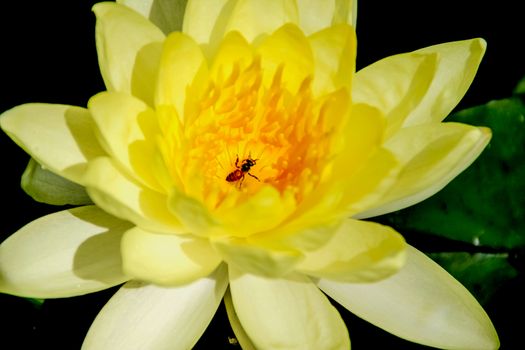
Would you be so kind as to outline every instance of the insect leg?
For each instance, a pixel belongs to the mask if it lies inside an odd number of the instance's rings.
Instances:
[[[252,175],[252,174],[248,172],[248,176],[249,175],[254,178],[258,181],[260,181],[258,177],[254,175]]]

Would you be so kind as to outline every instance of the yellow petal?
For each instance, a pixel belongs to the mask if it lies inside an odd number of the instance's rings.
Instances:
[[[398,130],[413,111],[424,99],[435,75],[438,63],[438,58],[436,54],[418,54],[411,53],[392,56],[381,60],[357,72],[354,78],[352,96],[354,103],[367,104],[379,109],[385,116],[388,122],[386,136],[392,135]]]
[[[84,182],[86,186],[88,193],[94,202],[106,211],[118,217],[132,222],[142,228],[156,232],[181,232],[181,225],[177,219],[168,211],[167,204],[167,196],[166,196],[142,186],[130,180],[123,175],[109,158],[101,157],[91,162],[84,178]]]
[[[100,69],[105,83],[108,90],[132,93],[151,105],[155,82],[155,75],[157,71],[160,52],[157,45],[164,40],[164,34],[147,19],[128,7],[113,3],[105,2],[94,5],[93,10],[97,18],[96,29],[96,43]]]
[[[336,24],[346,23],[355,26],[357,11],[357,0],[298,0],[297,4],[299,11],[299,24],[306,34],[310,34],[321,30]]]
[[[212,43],[218,41],[225,34],[218,28],[223,28],[229,17],[233,7],[234,2],[227,0],[216,0],[212,1],[200,0],[188,0],[186,6],[183,24],[183,32],[193,38],[198,44]]]
[[[275,228],[289,216],[296,209],[296,202],[292,193],[280,193],[273,187],[269,185],[265,185],[248,199],[243,202],[224,209],[218,207],[214,214],[225,228],[230,231],[232,236],[239,237],[246,237],[258,232],[263,232]],[[246,218],[246,220],[241,220],[238,218]]]
[[[458,123],[442,123],[436,124],[423,125],[402,129],[384,145],[396,155],[402,166],[396,182],[372,208],[356,215],[360,218],[375,216],[402,209],[417,203],[433,195],[443,188],[455,177],[464,170],[477,158],[489,141],[491,136],[490,130],[486,128],[480,128]]]
[[[438,265],[413,247],[408,247],[406,265],[398,273],[387,279],[372,284],[360,284],[342,283],[320,279],[318,284],[321,289],[336,301],[356,315],[395,335],[420,344],[443,349],[479,350],[484,349],[497,349],[499,345],[498,337],[492,323],[483,309],[470,293],[457,281]]]
[[[352,27],[345,25],[338,25],[326,28],[308,37],[315,59],[315,68],[314,91],[334,90],[345,86],[350,92],[352,79],[355,71],[356,43],[355,33]]]
[[[247,238],[224,237],[220,238],[212,238],[211,243],[230,267],[235,267],[254,274],[270,276],[281,276],[291,271],[294,267],[304,256],[296,249],[286,247],[266,246],[252,242]]]
[[[229,32],[221,42],[216,54],[214,56],[211,72],[212,77],[219,81],[221,74],[228,77],[229,71],[224,71],[224,69],[233,69],[235,64],[242,64],[247,65],[251,63],[253,59],[253,48],[239,32]]]
[[[207,64],[201,49],[193,39],[182,33],[176,32],[168,36],[164,44],[161,60],[158,82],[155,101],[156,106],[167,105],[174,106],[181,120],[184,120],[189,86],[195,81],[199,82],[207,76]]]
[[[34,298],[55,298],[77,296],[105,289],[122,283],[129,279],[121,270],[120,241],[123,233],[130,228],[130,224],[111,216],[94,206],[86,206],[59,212],[42,217],[28,224],[4,241],[0,246],[0,292]]]
[[[89,160],[105,154],[97,141],[93,131],[93,122],[88,111],[82,108],[64,105],[58,105],[33,103],[15,107],[3,113],[0,119],[0,124],[2,128],[14,141],[34,158],[45,168],[71,181],[82,184],[81,180]]]
[[[221,260],[206,239],[197,238],[172,234],[161,234],[149,232],[136,227],[127,231],[123,237],[121,247],[122,251],[123,269],[125,273],[135,279],[147,281],[162,285],[179,285],[192,282],[208,275],[218,266]]]
[[[226,23],[225,30],[225,34],[231,31],[239,31],[250,43],[258,38],[271,33],[285,24],[290,23],[298,24],[298,13],[295,1],[289,0],[269,0],[265,1],[255,0],[237,0]]]
[[[284,65],[283,69],[282,80],[290,91],[296,92],[306,78],[312,77],[314,70],[314,60],[312,50],[307,39],[298,27],[291,24],[287,24],[280,28],[263,40],[257,50],[261,57],[262,68],[270,72],[274,72],[282,65]],[[270,86],[274,76],[271,74],[265,74],[266,86]]]
[[[207,237],[217,228],[219,224],[216,220],[210,213],[203,203],[193,198],[188,196],[174,187],[168,199],[168,208],[173,215],[177,217],[184,226],[186,230],[193,234],[198,236]]]
[[[97,127],[97,135],[105,149],[120,166],[126,170],[127,175],[131,177],[152,189],[162,192],[163,190],[155,175],[155,171],[163,167],[163,162],[156,146],[155,138],[160,133],[156,118],[155,112],[142,101],[127,94],[103,92],[91,98],[88,104],[89,109]]]
[[[389,120],[389,136],[401,127],[441,121],[445,118],[461,99],[470,85],[474,77],[485,50],[486,42],[482,39],[473,39],[438,45],[412,52],[388,57],[365,68],[356,74],[353,87],[353,98],[356,103],[365,103],[370,104],[382,110]]]
[[[100,312],[90,328],[82,346],[83,350],[109,350],[120,349],[133,350],[156,349],[176,349],[185,350],[193,347],[204,332],[214,315],[221,301],[228,284],[226,268],[222,266],[209,276],[179,287],[161,287],[153,285],[147,285],[137,282],[130,282],[123,286],[109,301]]]
[[[305,254],[306,258],[297,266],[297,270],[309,275],[333,280],[349,282],[373,282],[387,277],[397,272],[403,265],[405,261],[405,243],[402,237],[395,231],[389,227],[370,222],[347,219],[339,228],[330,241],[319,249]]]
[[[186,1],[184,0],[117,0],[116,2],[127,6],[133,9],[152,22],[166,34],[175,31],[180,31],[182,27],[182,22],[184,13],[184,9]]]
[[[244,273],[230,266],[229,271],[231,292],[234,308],[242,326],[252,341],[256,348],[265,349],[350,349],[350,342],[346,327],[338,312],[316,286],[305,276],[298,274],[292,274],[283,279],[266,278]]]
[[[388,150],[380,148],[374,153],[370,157],[365,163],[362,168],[358,170],[347,179],[346,186],[343,191],[344,198],[341,201],[342,205],[349,214],[353,215],[359,213],[376,206],[382,201],[385,195],[392,187],[396,185],[397,177],[401,169],[401,165],[394,155]]]

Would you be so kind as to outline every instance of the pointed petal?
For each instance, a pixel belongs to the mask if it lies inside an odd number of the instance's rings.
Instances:
[[[47,169],[73,182],[80,183],[88,161],[105,154],[92,131],[93,127],[93,122],[87,110],[79,107],[48,104],[32,103],[18,106],[3,113],[0,119],[0,124],[3,130],[21,147]]]
[[[343,87],[350,89],[355,70],[356,48],[356,38],[354,29],[350,26],[346,25],[339,25],[326,28],[308,37],[314,55],[315,61],[314,91],[323,91],[323,88],[329,91]]]
[[[90,163],[84,179],[87,190],[93,201],[99,206],[111,214],[123,219],[128,220],[142,228],[156,232],[181,232],[181,226],[177,219],[168,211],[166,196],[142,186],[130,180],[121,173],[110,159],[106,157],[100,157]]]
[[[405,261],[405,243],[403,238],[395,231],[389,227],[370,222],[346,219],[329,242],[316,251],[306,253],[306,259],[298,264],[297,270],[312,276],[347,282],[371,282],[385,278],[397,272],[403,265]]]
[[[389,120],[389,136],[401,127],[441,121],[447,116],[465,94],[473,79],[485,50],[486,44],[482,38],[441,44],[412,52],[388,57],[369,66],[358,72],[354,78],[353,97],[355,103],[366,103],[374,106],[382,110]]]
[[[206,239],[189,236],[185,237],[173,234],[160,234],[145,231],[135,226],[126,232],[122,240],[121,246],[123,265],[123,269],[127,275],[135,279],[142,280],[162,285],[178,285],[192,282],[208,275],[220,264],[221,259]]]
[[[195,41],[191,37],[179,32],[174,32],[168,36],[164,43],[161,59],[160,68],[155,96],[155,105],[160,106],[165,105],[174,106],[181,120],[184,120],[186,110],[187,96],[198,92],[189,90],[192,83],[207,82],[204,78],[207,77],[207,62],[201,49]]]
[[[261,63],[262,69],[269,72],[264,74],[264,77],[266,86],[270,86],[274,78],[274,74],[283,64],[282,80],[287,83],[287,88],[293,92],[297,91],[305,79],[312,77],[314,70],[314,59],[312,50],[307,39],[297,26],[290,24],[285,24],[263,40],[257,50],[261,57]]]
[[[355,26],[355,21],[357,13],[357,0],[298,0],[297,4],[299,11],[299,21],[300,27],[304,30],[305,34],[310,34],[331,26],[337,24],[345,23]]]
[[[235,311],[244,329],[257,349],[349,349],[350,345],[347,329],[338,312],[321,292],[306,276],[298,274],[292,274],[283,279],[266,278],[244,273],[230,266],[229,270],[231,294]]]
[[[0,245],[0,292],[35,298],[55,298],[76,296],[102,290],[124,282],[129,279],[121,271],[120,241],[123,233],[130,228],[130,224],[117,219],[111,216],[94,206],[86,206],[59,212],[42,217],[28,224],[11,236]]]
[[[355,217],[362,218],[375,216],[402,209],[422,201],[431,196],[443,188],[454,178],[469,166],[479,155],[490,140],[491,134],[490,130],[486,128],[480,128],[458,123],[441,123],[424,125],[401,129],[397,134],[386,143],[385,147],[395,154],[402,164],[402,169],[396,182],[383,197],[377,202],[373,208],[360,213]]]
[[[164,34],[148,20],[127,6],[106,2],[94,5],[93,10],[97,18],[96,29],[96,43],[100,69],[105,83],[108,90],[132,93],[146,102],[151,104],[152,98],[151,91],[154,91],[155,81],[158,65],[158,60],[160,56],[159,43],[164,40]],[[148,55],[140,54],[148,50]],[[135,81],[138,77],[140,81]]]
[[[224,302],[227,313],[228,319],[233,330],[236,338],[238,340],[239,344],[243,350],[256,350],[256,348],[251,341],[245,331],[241,324],[233,305],[233,302],[230,290],[228,289],[224,296]]]
[[[212,42],[212,34],[217,33],[217,27],[224,27],[224,23],[230,15],[233,5],[232,1],[226,0],[205,1],[201,0],[188,0],[185,11],[182,32],[190,36],[199,44],[203,44]],[[218,40],[220,37],[213,37]],[[225,33],[221,32],[221,36]]]
[[[96,131],[101,144],[112,157],[126,172],[128,176],[133,178],[151,189],[162,192],[162,188],[154,171],[162,167],[163,162],[156,146],[156,137],[160,132],[156,117],[155,112],[142,101],[128,94],[111,92],[104,92],[96,95],[89,100],[88,107],[97,126]]]
[[[268,0],[263,2],[259,0],[238,0],[232,10],[225,29],[225,34],[231,31],[239,31],[250,43],[266,34],[270,34],[285,24],[290,23],[298,24],[299,20],[297,7],[295,1],[291,0]]]
[[[358,284],[342,283],[326,280],[319,280],[318,285],[324,292],[353,313],[393,334],[411,341],[438,348],[467,350],[496,349],[499,343],[494,327],[482,308],[474,298],[465,288],[438,265],[413,247],[409,247],[407,263],[404,268],[390,278],[371,284]]]
[[[123,4],[133,9],[149,20],[159,28],[166,34],[175,31],[181,31],[185,5],[186,1],[184,0],[117,0],[117,3]]]
[[[193,347],[206,328],[213,317],[228,285],[226,269],[224,264],[208,277],[196,281],[179,287],[160,287],[152,285],[145,285],[138,282],[130,282],[122,287],[110,300],[101,311],[90,328],[82,346],[82,350],[103,350],[124,349],[128,350],[151,349],[176,349],[185,350]]]

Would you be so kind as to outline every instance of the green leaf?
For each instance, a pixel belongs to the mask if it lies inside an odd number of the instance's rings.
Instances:
[[[513,91],[515,95],[525,95],[525,77],[523,77],[519,82],[515,89]]]
[[[182,31],[182,24],[187,0],[118,0],[117,2],[125,5],[140,13],[147,18],[166,34],[176,31]]]
[[[21,181],[21,185],[24,191],[36,201],[54,205],[81,205],[92,204],[91,200],[83,187],[42,168],[35,160],[31,159],[22,176]]]
[[[508,262],[508,254],[504,253],[500,254],[487,254],[481,253],[473,254],[462,252],[457,253],[433,253],[428,255],[444,268],[464,285],[478,300],[482,304],[486,304],[499,290],[501,286],[517,276],[519,272]]]
[[[477,245],[508,248],[525,246],[525,105],[519,97],[489,102],[488,104],[464,110],[447,118],[447,121],[455,121],[475,125],[491,127],[494,137],[479,159],[438,194],[419,204],[401,211],[380,217],[379,221],[394,226],[399,232],[415,232],[428,233]]]

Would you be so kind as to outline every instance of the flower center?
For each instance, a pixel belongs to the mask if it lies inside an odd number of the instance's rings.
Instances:
[[[232,194],[239,201],[239,196],[255,194],[262,186],[271,185],[281,193],[292,193],[298,203],[316,187],[326,169],[332,152],[331,135],[334,130],[326,115],[334,103],[334,95],[315,98],[312,92],[312,76],[302,80],[295,91],[291,91],[283,77],[284,65],[280,65],[272,71],[263,69],[259,58],[255,57],[249,64],[238,62],[229,67],[220,67],[216,78],[208,80],[205,91],[193,105],[191,114],[186,113],[183,126],[184,156],[172,165],[176,167],[187,194],[200,199],[211,209],[219,208]]]

